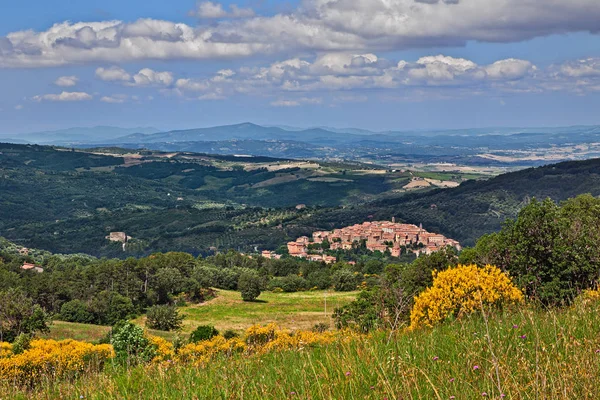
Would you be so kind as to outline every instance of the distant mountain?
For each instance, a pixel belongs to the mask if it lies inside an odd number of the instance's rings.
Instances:
[[[277,127],[267,127],[258,125],[251,123],[241,123],[241,124],[182,130],[177,130],[151,134],[137,133],[114,139],[113,143],[128,143],[143,142],[148,143],[171,142],[220,141],[235,140],[264,140],[297,141],[323,145],[326,144],[338,144],[350,141],[357,141],[363,139],[359,136],[351,137],[347,134],[328,131],[324,129],[318,128],[307,129],[296,131],[290,131]]]
[[[50,131],[46,131],[18,134],[19,139],[11,139],[15,134],[0,136],[0,141],[12,143],[28,143],[26,142],[41,144],[62,144],[66,145],[76,143],[102,143],[116,138],[135,133],[150,134],[160,132],[158,129],[151,127],[144,127],[126,128],[107,126],[97,126],[95,127],[76,127]]]

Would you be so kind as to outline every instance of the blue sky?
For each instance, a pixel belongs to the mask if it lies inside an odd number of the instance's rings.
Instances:
[[[380,130],[425,129],[501,126],[543,126],[600,124],[600,2],[593,0],[398,0],[212,1],[51,1],[23,1],[2,7],[0,30],[0,133],[5,134],[78,126],[108,125],[123,126],[154,126],[160,129],[188,128],[249,121],[262,124],[352,127]]]

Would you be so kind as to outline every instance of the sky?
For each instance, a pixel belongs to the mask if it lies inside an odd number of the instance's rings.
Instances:
[[[357,0],[249,1],[131,0],[22,0],[15,2],[4,1],[0,15],[0,135],[81,126],[109,125],[126,127],[151,126],[166,130],[250,122],[267,125],[354,127],[375,130],[448,129],[505,126],[555,126],[600,124],[600,0]]]

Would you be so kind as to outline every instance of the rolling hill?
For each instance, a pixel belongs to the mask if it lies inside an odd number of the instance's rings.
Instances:
[[[422,223],[427,230],[442,233],[467,245],[473,244],[481,235],[498,230],[505,219],[515,216],[519,209],[533,197],[561,200],[583,193],[600,194],[600,159],[566,162],[509,173],[484,181],[466,181],[453,189],[436,189],[423,192],[407,192],[402,189],[413,177],[411,171],[390,171],[355,163],[321,163],[260,157],[215,156],[187,152],[169,153],[115,149],[102,149],[83,151],[32,145],[0,145],[0,235],[24,245],[62,253],[86,253],[98,256],[123,256],[147,254],[154,251],[180,250],[198,254],[213,248],[252,251],[256,248],[273,249],[292,239],[319,229],[331,229],[371,219],[398,219],[417,224]],[[134,238],[123,253],[121,243],[112,243],[104,238],[110,231],[123,231]],[[304,210],[294,208],[299,203],[308,205]]]

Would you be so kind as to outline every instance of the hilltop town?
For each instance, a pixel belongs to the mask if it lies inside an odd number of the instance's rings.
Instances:
[[[424,254],[428,255],[445,247],[450,246],[460,250],[461,246],[458,241],[448,238],[441,234],[428,232],[420,225],[396,223],[394,218],[390,221],[379,221],[367,222],[329,231],[314,231],[312,237],[304,236],[298,238],[294,241],[287,243],[287,248],[290,256],[308,259],[312,261],[323,261],[327,263],[333,263],[337,261],[336,257],[324,254],[324,250],[350,250],[362,245],[372,252],[378,251],[384,253],[388,251],[392,257],[398,257],[402,254],[413,253],[417,256]],[[267,258],[278,258],[278,254],[268,251],[263,251],[262,255]]]

